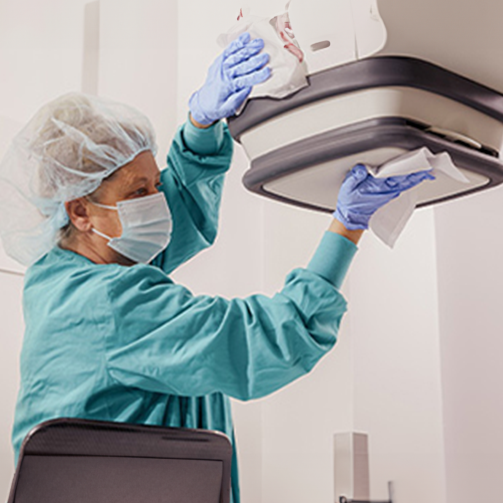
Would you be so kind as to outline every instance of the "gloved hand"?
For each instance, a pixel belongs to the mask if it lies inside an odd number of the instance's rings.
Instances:
[[[376,178],[369,174],[365,166],[358,164],[347,174],[339,193],[336,210],[332,215],[349,230],[368,229],[370,218],[378,209],[400,195],[404,191],[410,189],[425,180],[434,180],[435,178],[430,171],[422,171],[410,174],[385,178]]]
[[[243,33],[226,48],[210,67],[205,84],[190,97],[189,108],[193,119],[203,125],[207,125],[224,118],[234,115],[250,93],[254,85],[261,83],[269,78],[272,70],[268,67],[264,67],[269,61],[268,53],[258,54],[264,48],[264,41],[260,39],[251,40],[250,33]]]

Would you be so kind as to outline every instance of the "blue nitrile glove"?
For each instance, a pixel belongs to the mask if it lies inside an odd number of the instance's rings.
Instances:
[[[189,109],[194,120],[203,125],[207,125],[224,118],[234,115],[249,95],[254,85],[261,83],[269,78],[272,70],[268,67],[263,67],[270,61],[267,53],[259,54],[264,46],[264,41],[260,39],[251,39],[250,33],[243,33],[227,47],[224,51],[215,61],[209,69],[205,84],[190,97],[189,104]]]
[[[400,195],[404,191],[410,189],[425,180],[434,180],[435,178],[430,171],[421,171],[407,175],[395,176],[384,178],[374,178],[363,165],[358,164],[347,174],[339,192],[336,210],[332,215],[349,230],[368,229],[370,218],[378,209]]]

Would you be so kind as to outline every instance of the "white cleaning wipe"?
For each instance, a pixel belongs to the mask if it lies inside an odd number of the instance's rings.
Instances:
[[[272,71],[271,77],[263,83],[254,86],[249,98],[269,96],[281,99],[308,85],[306,76],[307,68],[304,62],[304,56],[295,39],[289,22],[288,11],[281,15],[270,18],[250,15],[250,9],[241,9],[238,21],[227,33],[219,36],[217,42],[221,47],[225,47],[245,31],[249,32],[252,38],[262,38],[266,44],[263,50],[271,56],[268,65]],[[237,113],[238,115],[244,109],[244,104]]]
[[[424,147],[410,152],[394,159],[377,168],[370,166],[366,166],[369,173],[378,178],[402,175],[424,170],[430,170],[434,176],[444,175],[462,183],[469,183],[469,181],[453,163],[449,154],[445,152],[435,155],[428,148]],[[397,198],[378,210],[372,217],[370,221],[370,229],[388,246],[393,247],[395,243],[411,216],[418,201],[419,186],[404,192]],[[435,183],[435,181],[425,181],[424,183]]]

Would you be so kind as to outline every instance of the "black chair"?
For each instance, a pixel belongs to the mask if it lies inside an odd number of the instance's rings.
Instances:
[[[230,494],[232,447],[226,435],[212,431],[156,427],[73,419],[57,419],[40,424],[29,433],[23,443],[9,498],[8,503],[229,503]]]

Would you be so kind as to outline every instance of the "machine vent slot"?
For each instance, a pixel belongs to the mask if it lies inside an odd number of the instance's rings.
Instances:
[[[461,134],[438,127],[407,119],[406,121],[407,125],[425,132],[432,135],[437,136],[449,142],[469,148],[478,152],[495,158],[499,158],[499,153],[494,148],[488,147],[473,139]]]
[[[327,41],[323,41],[312,44],[310,48],[311,48],[312,52],[314,52],[330,47],[331,43],[329,40],[325,40]]]

